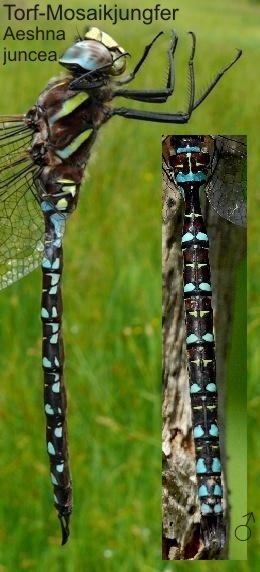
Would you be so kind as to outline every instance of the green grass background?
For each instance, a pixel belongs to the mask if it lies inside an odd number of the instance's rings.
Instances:
[[[102,128],[81,194],[80,203],[68,226],[65,243],[64,304],[64,328],[69,409],[69,431],[75,502],[69,543],[61,549],[59,525],[53,508],[47,458],[44,441],[44,419],[42,403],[41,330],[39,316],[41,273],[36,271],[0,294],[0,369],[1,373],[0,418],[0,572],[35,570],[41,572],[80,571],[167,572],[175,569],[176,563],[161,562],[161,453],[161,401],[160,392],[161,370],[161,210],[160,135],[170,128],[115,118]],[[186,77],[189,42],[186,32],[191,29],[197,33],[197,62],[198,91],[205,87],[218,69],[232,57],[237,46],[245,51],[243,57],[194,115],[188,126],[173,126],[171,131],[177,133],[248,134],[249,162],[249,371],[249,499],[248,510],[254,510],[257,519],[257,496],[259,484],[259,470],[256,459],[259,432],[257,387],[260,355],[257,342],[260,331],[259,292],[259,242],[258,237],[260,202],[259,185],[259,70],[260,16],[259,5],[243,0],[215,0],[214,4],[205,0],[176,2],[163,4],[181,8],[175,24],[181,39],[177,60],[177,92],[167,106],[168,111],[184,108],[187,101]],[[34,102],[49,78],[59,74],[59,65],[54,63],[13,63],[1,68],[0,113],[17,113],[26,111]],[[130,51],[133,63],[157,31],[171,29],[171,23],[158,22],[153,24],[96,22]],[[245,423],[238,390],[234,392],[229,402],[229,421],[233,436],[228,449],[236,453],[235,475],[242,471],[241,458],[245,453],[240,441],[245,433]],[[45,27],[66,28],[66,42],[9,42],[10,49],[56,49],[60,54],[84,26],[79,22],[49,23]],[[237,571],[257,568],[256,527],[248,545],[248,563],[243,561],[245,544],[234,540],[230,557],[241,561],[211,565],[213,571],[219,566],[228,569],[235,565]],[[166,67],[163,46],[154,52],[137,85],[152,87],[163,84],[166,78]],[[240,508],[237,524],[241,524],[245,508],[243,497],[244,483],[238,476],[238,492],[232,503]],[[150,1],[134,2],[117,2],[117,6],[152,7]],[[245,270],[238,276],[237,297],[242,289]],[[238,336],[234,335],[233,350],[237,356],[245,350],[237,347]],[[86,7],[85,2],[63,2],[63,6]],[[34,23],[17,23],[12,28],[34,28]],[[234,334],[241,331],[242,315],[233,326]],[[1,32],[7,26],[2,8]],[[192,564],[199,570],[206,569],[206,563]],[[20,2],[24,6],[34,6],[33,2]]]

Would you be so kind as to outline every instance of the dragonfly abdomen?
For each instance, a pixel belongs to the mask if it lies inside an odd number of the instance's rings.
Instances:
[[[208,154],[201,151],[199,141],[196,145],[196,138],[191,138],[177,146],[176,155],[170,158],[174,172],[175,180],[181,190],[185,204],[185,209],[182,236],[183,268],[183,284],[186,326],[186,343],[189,374],[191,403],[196,461],[196,468],[198,491],[201,514],[201,528],[205,546],[209,547],[214,543],[222,547],[225,540],[225,531],[223,521],[223,493],[221,479],[221,468],[219,444],[219,433],[217,415],[217,397],[215,351],[215,345],[213,329],[213,313],[211,303],[212,290],[209,260],[209,241],[200,206],[200,192],[207,181],[210,159]]]

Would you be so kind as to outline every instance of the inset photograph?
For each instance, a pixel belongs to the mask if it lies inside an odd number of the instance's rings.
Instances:
[[[162,138],[163,221],[163,560],[228,559],[229,543],[239,523],[235,519],[236,509],[247,511],[246,496],[246,260],[246,136],[185,135],[175,136],[167,135]]]

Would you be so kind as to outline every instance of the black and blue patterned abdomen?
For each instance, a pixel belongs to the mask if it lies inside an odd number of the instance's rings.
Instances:
[[[219,433],[217,417],[217,398],[215,352],[213,325],[213,313],[211,303],[212,292],[209,259],[208,255],[209,243],[206,229],[201,212],[200,201],[200,193],[207,181],[210,161],[208,153],[202,151],[199,142],[199,138],[185,138],[176,148],[176,154],[170,157],[176,184],[179,188],[184,198],[185,208],[182,236],[183,266],[183,284],[186,325],[186,344],[188,361],[193,428],[196,457],[196,468],[198,489],[201,511],[201,526],[205,545],[209,546],[212,540],[223,546],[225,541],[225,531],[223,521],[223,510],[220,455],[219,446]]]

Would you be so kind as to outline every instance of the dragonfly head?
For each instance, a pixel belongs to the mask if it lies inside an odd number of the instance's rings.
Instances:
[[[126,56],[129,55],[123,48],[119,46],[115,40],[107,34],[95,27],[90,27],[86,32],[84,37],[68,48],[59,60],[59,63],[64,66],[72,72],[78,74],[101,71],[107,75],[120,75],[125,71],[126,65]]]

